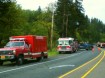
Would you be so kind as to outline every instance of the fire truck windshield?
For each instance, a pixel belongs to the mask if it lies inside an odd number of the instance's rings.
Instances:
[[[24,46],[24,42],[8,42],[6,46],[6,47],[10,47],[19,46]]]
[[[68,45],[72,43],[72,40],[59,40],[58,43],[60,45]]]

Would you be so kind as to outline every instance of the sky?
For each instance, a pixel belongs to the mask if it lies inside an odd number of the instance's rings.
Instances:
[[[104,4],[105,0],[83,0],[83,6],[85,10],[85,14],[88,15],[89,18],[97,18],[101,20],[101,22],[102,20],[104,24],[105,22],[105,2]],[[43,9],[45,9],[48,5],[48,4],[56,1],[57,3],[57,0],[16,0],[18,5],[19,4],[20,4],[23,10],[24,9],[37,10],[39,6]]]

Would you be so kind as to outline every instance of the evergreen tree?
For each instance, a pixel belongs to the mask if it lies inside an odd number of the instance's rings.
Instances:
[[[68,37],[69,36],[76,37],[75,30],[76,32],[77,24],[81,25],[79,24],[83,24],[81,20],[84,20],[84,13],[83,12],[84,10],[82,6],[82,0],[75,0],[75,2],[72,1],[74,0],[58,0],[56,11],[55,21],[56,20],[55,22],[58,30],[61,37]]]
[[[20,24],[20,20],[21,22],[20,17],[20,8],[16,5],[16,1],[14,0],[15,1],[11,0],[0,0],[0,39],[1,45],[3,41],[4,43],[2,44],[5,44],[9,37],[9,36],[13,35],[13,32],[12,32],[14,28],[18,27]]]

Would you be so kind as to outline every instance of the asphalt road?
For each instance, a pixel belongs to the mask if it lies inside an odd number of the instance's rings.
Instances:
[[[61,54],[55,57],[50,57],[46,60],[42,60],[41,62],[37,62],[33,61],[29,63],[25,63],[27,64],[21,66],[17,66],[13,64],[3,65],[5,66],[0,66],[0,78],[57,78],[66,73],[80,66],[90,60],[94,58],[100,54],[100,53],[96,47],[93,53],[91,50],[87,51],[85,50],[81,50],[76,53],[70,54]]]
[[[71,70],[68,72],[59,77],[60,78],[105,78],[105,73],[104,75],[105,69],[104,70],[105,64],[105,50],[101,50],[100,54],[93,59],[76,68],[72,70]]]

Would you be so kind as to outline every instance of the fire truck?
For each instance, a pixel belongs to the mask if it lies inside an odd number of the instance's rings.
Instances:
[[[78,41],[73,38],[69,37],[70,38],[59,38],[58,41],[57,52],[58,50],[59,54],[65,52],[72,53],[77,51],[78,49]]]
[[[47,38],[44,36],[27,35],[25,36],[14,36],[10,37],[9,41],[4,48],[0,48],[0,65],[3,65],[3,62],[8,61],[14,62],[15,61],[17,65],[22,65],[24,62],[24,60],[31,59],[37,59],[35,60],[39,61],[43,58],[44,60],[44,58],[48,58],[47,47]]]

